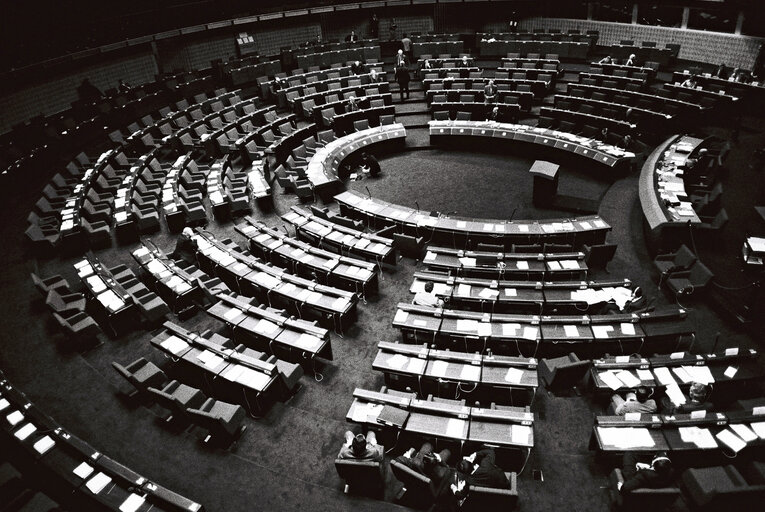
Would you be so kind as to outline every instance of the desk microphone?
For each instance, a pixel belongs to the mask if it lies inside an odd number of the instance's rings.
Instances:
[[[420,210],[420,208],[418,203],[415,199],[415,204],[417,208],[418,213]]]
[[[365,188],[368,194],[369,199],[371,200],[371,193],[368,187],[369,186],[365,186]]]
[[[513,211],[509,219],[509,221],[513,221],[512,220],[517,210],[517,206]]]
[[[285,232],[286,235],[289,236],[289,234],[288,230],[284,224],[281,225],[281,226]]]

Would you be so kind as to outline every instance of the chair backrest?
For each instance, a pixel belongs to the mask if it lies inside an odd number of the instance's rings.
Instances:
[[[673,260],[673,264],[674,270],[687,270],[697,262],[697,256],[684,244],[679,247],[674,256]]]
[[[382,471],[380,462],[372,461],[362,461],[351,459],[338,459],[335,459],[335,466],[338,476],[344,480],[351,488],[378,488],[382,483]]]
[[[596,244],[598,245],[585,246],[586,257],[586,261],[589,268],[605,268],[608,263],[613,259],[617,248],[617,244]]]
[[[382,115],[384,116],[380,116],[380,125],[390,125],[395,124],[395,119],[394,115]]]
[[[458,111],[456,114],[456,120],[463,120],[467,121],[471,120],[471,114],[470,112]]]
[[[580,361],[576,354],[572,353],[567,356],[551,360],[554,364],[550,367],[552,371],[549,375],[543,373],[542,376],[548,390],[556,390],[569,389],[578,384],[589,370],[592,363],[590,360],[586,360]],[[548,360],[542,360],[542,364],[546,366],[549,364]]]
[[[369,121],[366,119],[360,119],[362,120],[357,120],[353,123],[355,131],[360,131],[364,130],[369,129]]]
[[[420,498],[432,499],[435,495],[431,479],[424,475],[410,468],[397,460],[393,460],[390,464],[391,469],[395,477],[404,484],[407,490],[419,495]]]
[[[449,112],[447,111],[435,111],[433,114],[435,120],[444,121],[448,121],[449,119]]]

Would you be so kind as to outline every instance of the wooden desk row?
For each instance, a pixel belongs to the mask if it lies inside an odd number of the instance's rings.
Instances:
[[[242,405],[253,415],[263,415],[275,401],[284,400],[293,393],[303,372],[299,364],[282,361],[241,345],[237,346],[229,339],[214,333],[199,336],[171,322],[164,322],[163,330],[151,339],[151,344],[173,361],[173,372],[181,377],[185,383],[199,388],[207,395]]]
[[[346,112],[350,102],[350,98],[345,98],[334,101],[314,106],[312,110],[311,118],[318,126],[331,127],[326,121],[332,118],[336,114],[341,114]],[[370,107],[372,102],[379,103],[377,100],[381,100],[384,106],[393,106],[392,96],[389,92],[385,94],[367,95],[357,97],[357,105],[362,109]]]
[[[339,332],[355,321],[358,297],[355,293],[320,284],[290,273],[281,268],[263,262],[241,250],[232,240],[220,241],[198,229],[191,240],[197,245],[196,257],[201,269],[212,275],[216,275],[231,288],[246,296],[255,297],[261,303],[276,307],[283,307],[302,318],[315,319]]]
[[[431,89],[426,91],[426,102],[433,108],[439,108],[437,104],[449,102],[454,103],[485,103],[484,90],[482,86],[480,89],[475,88],[461,89],[452,88],[439,90]],[[526,111],[530,110],[534,100],[534,94],[529,91],[506,91],[498,90],[496,94],[497,98],[495,103],[509,105],[517,104],[522,109]]]
[[[441,216],[435,217],[426,212],[404,206],[392,204],[376,198],[369,198],[355,191],[349,190],[335,196],[335,200],[339,203],[341,214],[363,220],[375,230],[394,225],[397,232],[429,239],[433,245],[437,243],[454,247],[475,247],[478,243],[501,244],[508,250],[513,244],[525,244],[541,242],[554,243],[572,243],[577,246],[587,243],[603,243],[610,226],[598,216],[592,216],[544,221],[527,220],[511,221],[483,219],[465,219]],[[455,122],[433,122],[432,126],[448,126]],[[464,126],[471,123],[459,123]]]
[[[521,406],[531,405],[538,385],[537,359],[489,354],[455,352],[432,349],[425,345],[414,345],[381,341],[378,345],[378,352],[372,364],[373,369],[384,372],[386,385],[394,389],[404,390],[408,388],[416,390],[421,397],[431,395],[448,399],[458,396],[476,401],[484,401]]]
[[[762,379],[765,374],[756,361],[760,353],[753,349],[745,350],[737,348],[731,348],[722,353],[694,354],[686,352],[677,352],[669,354],[659,354],[645,358],[636,354],[619,356],[610,356],[594,360],[591,375],[596,393],[609,396],[615,391],[622,391],[640,386],[664,389],[669,387],[669,398],[679,398],[678,388],[687,390],[692,382],[699,382],[713,385],[715,401],[721,402],[723,395],[729,394],[736,389],[740,390]]]
[[[464,52],[464,42],[460,40],[455,41],[427,42],[416,43],[412,43],[412,53],[415,58],[419,58],[422,54],[437,55],[447,54],[452,55],[457,55]]]
[[[665,113],[672,114],[683,112],[693,114],[698,114],[703,110],[700,104],[646,93],[583,84],[569,83],[567,94],[574,97],[590,98],[613,102],[621,105],[638,106]]]
[[[562,58],[574,60],[585,60],[591,46],[589,42],[560,41],[527,41],[497,40],[492,38],[490,39],[481,39],[479,46],[479,53],[481,57],[494,56],[504,56],[508,53],[518,53],[523,56],[530,53],[543,54],[555,54]]]
[[[349,61],[358,61],[365,62],[369,60],[381,60],[379,44],[370,44],[371,40],[361,42],[364,46],[353,48],[338,48],[320,52],[298,55],[296,59],[298,67],[306,69],[314,66],[329,67],[333,64],[340,63],[345,63]],[[349,43],[338,43],[340,45]]]
[[[105,455],[68,431],[44,413],[0,373],[0,413],[4,419],[0,428],[0,444],[4,458],[8,459],[47,494],[69,510],[139,511],[204,512],[204,506],[163,487]]]
[[[602,454],[620,454],[626,451],[651,452],[666,451],[676,465],[706,466],[719,464],[737,454],[761,455],[765,449],[765,411],[754,409],[724,413],[715,412],[668,415],[639,414],[632,418],[605,416],[596,417],[590,442],[590,450],[598,450]]]
[[[647,352],[665,352],[678,349],[693,337],[694,329],[685,319],[685,310],[673,307],[642,314],[631,313],[615,315],[579,315],[575,316],[507,314],[456,310],[403,303],[399,303],[392,325],[402,331],[402,339],[409,343],[433,343],[440,347],[466,352],[490,350],[499,354],[519,355],[530,354],[534,357],[552,357],[573,352],[584,358],[601,357],[605,354],[627,354]]]
[[[448,79],[454,79],[467,78],[482,73],[482,69],[477,67],[449,67],[443,66],[436,68],[422,68],[419,72],[424,79],[433,79],[437,78]]]
[[[307,362],[317,358],[332,360],[331,341],[327,330],[318,326],[314,323],[288,316],[286,311],[263,306],[255,306],[245,297],[220,293],[217,297],[219,301],[206,310],[208,314],[227,325],[232,333],[233,340],[251,348],[272,354],[281,359],[293,362]]]
[[[358,388],[354,389],[354,399],[346,416],[348,421],[379,429],[391,428],[413,437],[425,437],[439,441],[454,442],[464,445],[484,444],[501,449],[518,449],[529,450],[534,444],[534,415],[527,408],[495,405],[490,408],[469,407],[462,401],[435,398],[425,399],[418,399],[414,393],[403,393],[390,390],[386,392],[378,392]],[[404,422],[403,426],[386,423],[378,419],[386,407],[403,411]]]
[[[341,184],[338,177],[338,170],[343,161],[349,156],[359,150],[388,142],[392,143],[401,142],[406,138],[406,130],[401,123],[390,124],[358,131],[336,139],[317,149],[306,170],[306,174],[313,188],[314,192],[322,196],[334,192]]]
[[[113,332],[117,332],[128,325],[135,315],[135,303],[130,295],[115,279],[111,272],[102,265],[95,256],[90,254],[73,265],[79,277],[85,286],[88,294],[106,319]]]
[[[630,55],[634,54],[637,61],[642,63],[649,62],[658,62],[660,66],[666,66],[673,57],[673,50],[669,48],[663,48],[629,45],[615,44],[610,45],[610,53],[611,57],[621,60],[627,59]]]
[[[587,34],[553,32],[545,33],[543,29],[537,29],[532,32],[508,32],[494,33],[478,32],[475,34],[476,38],[476,44],[480,44],[481,40],[487,40],[493,38],[497,40],[510,41],[563,41],[584,42],[591,43],[593,46],[597,41],[599,36],[596,30],[591,34],[589,30]]]
[[[590,65],[589,72],[596,74],[604,74],[616,76],[625,76],[633,78],[638,78],[642,80],[655,78],[656,70],[650,67],[642,66],[637,66],[622,64],[608,63],[592,62]]]
[[[339,287],[367,297],[377,294],[378,284],[377,269],[374,264],[360,259],[343,256],[329,252],[287,235],[278,229],[268,227],[264,224],[249,217],[245,217],[245,222],[235,225],[236,231],[247,238],[250,252],[263,259],[305,278],[315,278],[323,284]]]
[[[540,314],[565,314],[586,313],[591,306],[600,307],[610,299],[620,295],[624,297],[630,294],[631,283],[628,279],[608,281],[562,281],[556,282],[499,280],[471,277],[454,276],[439,272],[419,271],[414,273],[414,280],[410,288],[411,293],[424,292],[424,286],[428,281],[434,284],[433,294],[448,302],[450,306],[456,309],[496,313],[530,312]]]
[[[539,281],[565,281],[586,279],[588,270],[582,253],[551,253],[543,254],[477,251],[466,251],[444,247],[428,246],[422,261],[431,270],[443,272],[456,276],[473,277],[482,277],[492,279],[513,279]]]
[[[153,287],[159,296],[177,313],[193,305],[193,301],[200,299],[201,293],[197,280],[183,270],[171,259],[167,258],[164,253],[149,241],[150,247],[145,241],[131,253],[135,261],[139,264],[144,275],[148,277],[153,283]]]
[[[161,204],[168,227],[172,232],[180,232],[185,225],[203,222],[207,220],[207,215],[202,202],[202,192],[199,182],[193,178],[199,176],[200,169],[189,153],[178,157],[169,170],[161,189]],[[181,179],[185,174],[187,179]]]

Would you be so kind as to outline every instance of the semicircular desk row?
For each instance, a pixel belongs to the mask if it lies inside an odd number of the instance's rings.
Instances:
[[[358,131],[336,139],[317,149],[315,153],[310,159],[305,174],[311,185],[315,194],[319,194],[321,198],[330,197],[341,184],[338,174],[339,167],[345,159],[353,153],[364,148],[390,141],[404,141],[406,137],[406,130],[402,124],[395,123]]]
[[[0,453],[14,464],[36,486],[69,510],[133,511],[204,512],[202,505],[157,484],[95,449],[50,418],[0,372],[0,413],[4,419],[0,428]]]
[[[555,149],[584,157],[613,169],[627,170],[635,157],[634,153],[603,142],[595,139],[552,129],[519,124],[503,123],[492,121],[429,121],[430,138],[445,136],[471,136],[522,142],[543,146],[546,150]]]
[[[428,212],[390,203],[377,198],[373,198],[349,189],[335,196],[342,215],[362,219],[376,230],[393,226],[397,232],[416,237],[425,237],[430,243],[460,248],[464,247],[468,248],[475,247],[480,243],[499,245],[510,248],[512,244],[557,243],[573,244],[578,247],[584,244],[599,244],[604,242],[607,232],[612,228],[600,216],[594,215],[560,219],[536,220],[500,220],[480,219],[440,216],[433,216]]]
[[[685,187],[683,176],[685,167],[704,144],[704,139],[683,135],[673,135],[657,147],[648,157],[643,165],[639,180],[639,197],[650,241],[661,246],[671,243],[679,245],[687,234],[687,229],[691,226],[702,222],[694,210]]]

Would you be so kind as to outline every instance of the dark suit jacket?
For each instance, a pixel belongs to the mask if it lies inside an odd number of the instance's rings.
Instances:
[[[468,476],[468,480],[471,486],[475,485],[494,488],[509,488],[509,483],[502,469],[495,464],[495,452],[491,449],[485,449],[477,452],[474,462],[478,467],[472,474]]]
[[[622,494],[628,492],[642,488],[660,488],[670,486],[674,480],[674,476],[671,472],[667,477],[661,478],[655,471],[648,469],[636,470],[636,463],[640,461],[640,457],[636,453],[628,452],[624,457],[622,472],[624,479],[624,483],[621,489]]]

